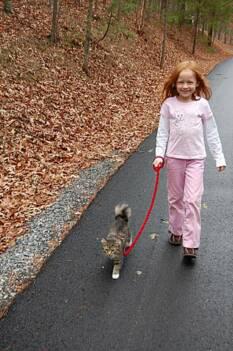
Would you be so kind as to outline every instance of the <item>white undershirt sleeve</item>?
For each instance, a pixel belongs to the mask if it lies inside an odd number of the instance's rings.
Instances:
[[[161,115],[160,118],[159,125],[156,138],[156,146],[155,153],[156,157],[162,156],[160,157],[164,158],[166,151],[169,135],[169,123],[168,118]]]
[[[222,147],[217,127],[215,120],[213,116],[203,121],[204,129],[209,149],[213,157],[216,162],[216,167],[225,166],[226,164],[224,156],[222,149]]]

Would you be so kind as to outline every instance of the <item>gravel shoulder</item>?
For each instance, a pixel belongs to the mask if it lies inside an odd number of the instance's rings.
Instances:
[[[79,174],[70,185],[62,190],[56,202],[36,216],[28,223],[27,230],[25,235],[17,239],[16,245],[8,249],[4,254],[0,255],[0,318],[5,316],[10,306],[14,301],[16,295],[28,287],[54,250],[59,246],[71,229],[77,222],[85,210],[90,204],[98,192],[124,162],[127,158],[127,155],[122,155],[115,153],[112,157],[96,164],[95,166],[80,172]]]

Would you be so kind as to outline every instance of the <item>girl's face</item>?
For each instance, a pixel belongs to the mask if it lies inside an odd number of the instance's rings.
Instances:
[[[191,101],[192,99],[192,94],[195,93],[198,84],[197,83],[197,82],[195,73],[190,69],[185,69],[181,71],[176,82],[176,89],[179,95],[179,99],[183,101]]]

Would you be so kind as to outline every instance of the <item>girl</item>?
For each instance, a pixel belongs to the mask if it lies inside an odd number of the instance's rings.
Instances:
[[[204,133],[206,136],[209,148],[215,160],[218,171],[223,171],[226,165],[218,132],[214,117],[207,100],[212,94],[207,82],[200,72],[198,65],[193,61],[185,61],[177,65],[177,66],[164,85],[163,93],[165,97],[160,113],[160,119],[156,142],[156,156],[153,163],[155,167],[163,164],[165,155],[168,172],[167,180],[168,196],[169,220],[169,243],[173,245],[179,245],[183,244],[184,256],[196,257],[200,243],[201,221],[200,217],[201,201],[203,190],[203,181],[204,161],[206,154],[204,140]]]

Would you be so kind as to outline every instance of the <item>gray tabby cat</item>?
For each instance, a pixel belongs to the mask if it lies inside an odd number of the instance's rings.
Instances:
[[[125,248],[131,245],[132,241],[132,238],[130,234],[128,223],[129,219],[131,215],[131,210],[127,204],[120,204],[115,207],[115,221],[111,227],[106,239],[102,239],[101,242],[104,254],[109,257],[113,261],[113,265],[112,278],[114,279],[118,279],[120,275],[120,271],[122,266],[123,260],[123,253]]]

